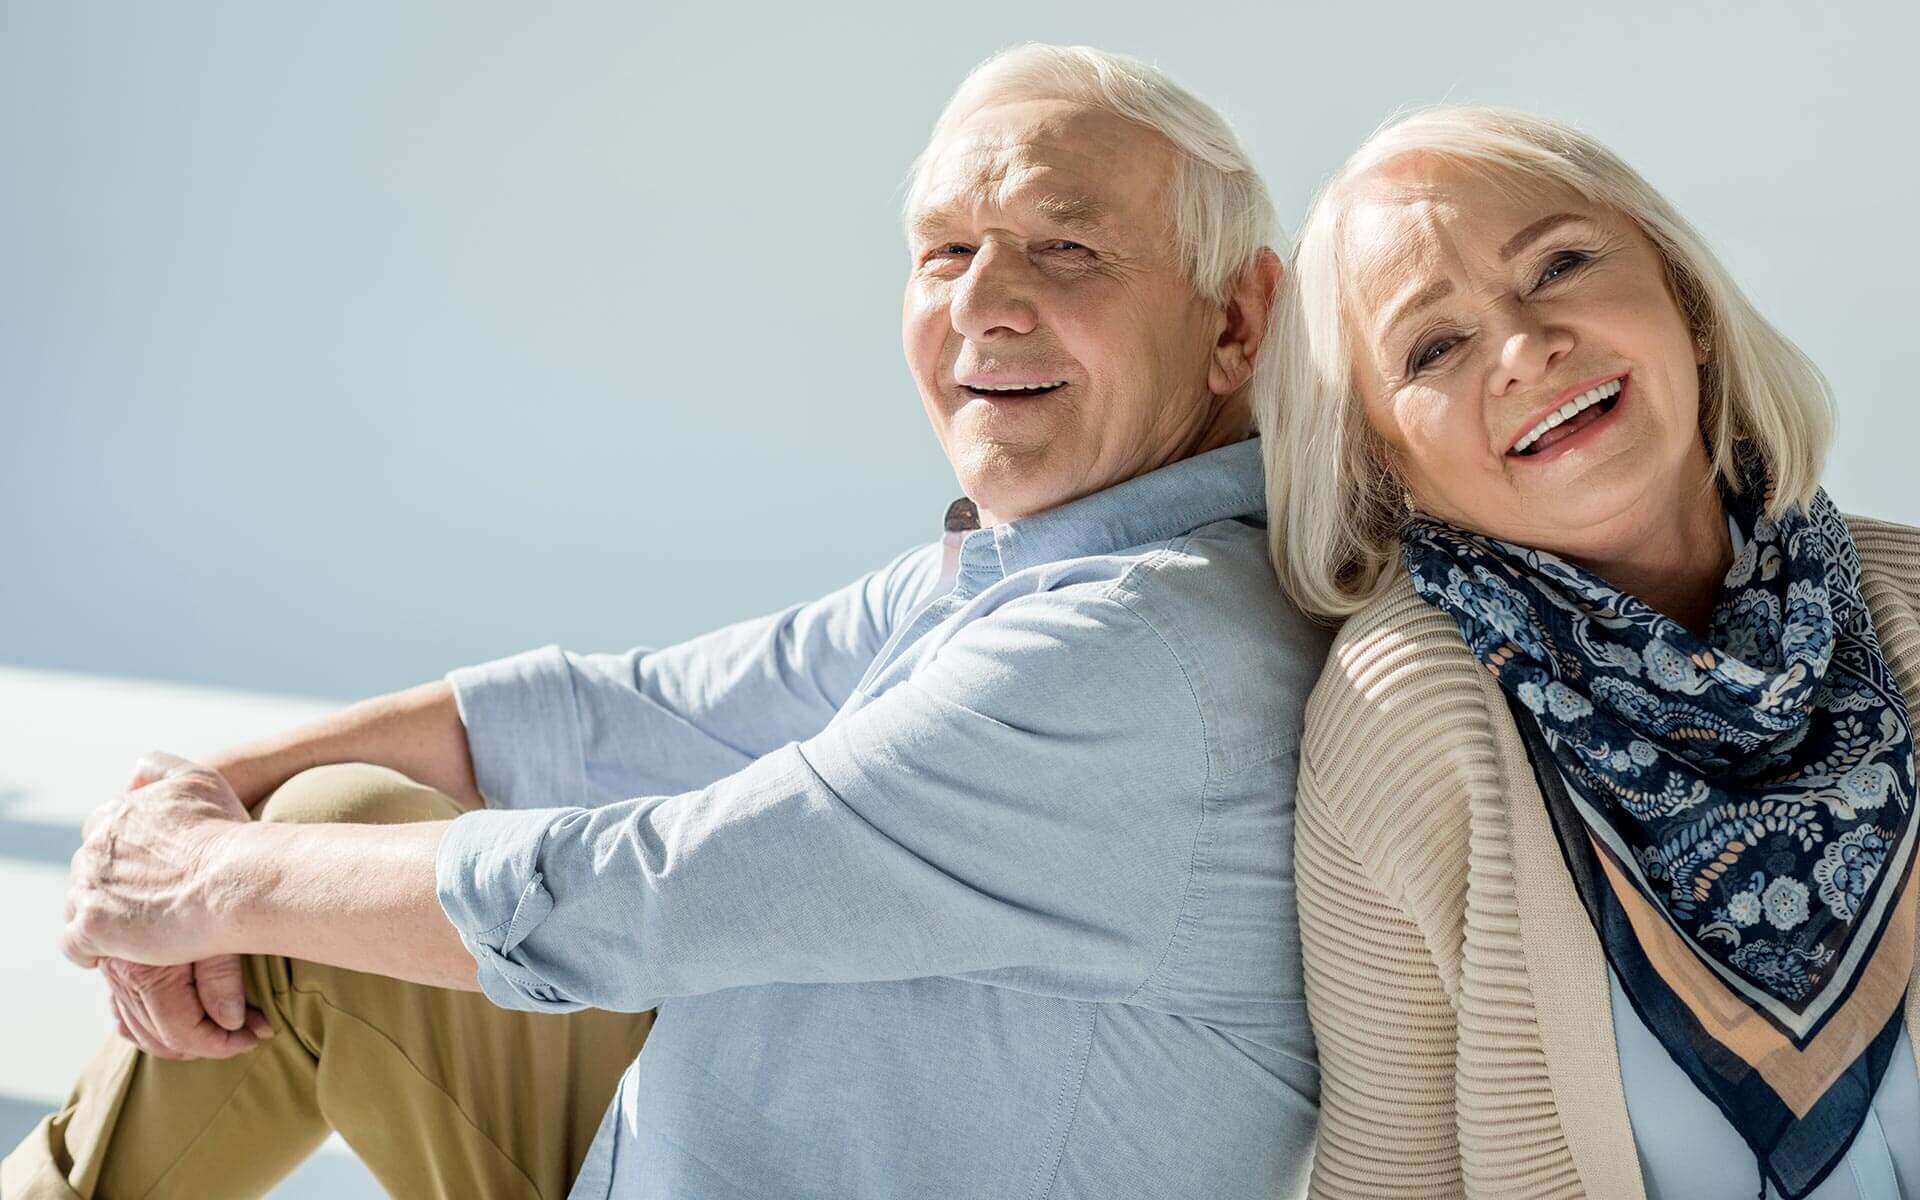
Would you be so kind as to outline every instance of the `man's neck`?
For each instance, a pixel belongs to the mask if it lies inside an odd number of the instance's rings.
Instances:
[[[1244,395],[1237,395],[1221,402],[1212,413],[1209,420],[1200,427],[1190,445],[1184,452],[1169,459],[1165,465],[1243,441],[1254,433],[1251,406]]]
[[[1165,451],[1147,458],[1138,470],[1101,487],[1069,495],[1045,507],[1003,515],[981,503],[977,510],[980,527],[985,528],[1037,515],[1105,489],[1202,454],[1244,441],[1254,433],[1251,406],[1243,394],[1216,401],[1201,421],[1190,429],[1168,440]]]

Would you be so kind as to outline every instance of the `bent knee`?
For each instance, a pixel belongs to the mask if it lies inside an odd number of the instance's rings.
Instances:
[[[391,824],[450,819],[460,814],[461,808],[445,795],[389,768],[363,763],[345,763],[314,767],[295,775],[274,792],[258,811],[257,820],[285,823],[340,823]]]

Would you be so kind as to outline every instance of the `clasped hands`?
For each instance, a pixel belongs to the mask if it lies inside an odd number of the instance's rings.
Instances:
[[[246,1004],[240,957],[223,944],[221,852],[230,837],[250,824],[247,810],[221,773],[170,755],[150,754],[141,760],[125,794],[97,808],[83,826],[83,844],[72,858],[61,949],[78,966],[100,969],[108,981],[119,1033],[148,1053],[170,1059],[231,1057],[274,1035],[264,1014]]]

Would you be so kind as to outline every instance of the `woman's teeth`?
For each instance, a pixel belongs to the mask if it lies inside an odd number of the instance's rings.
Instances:
[[[1514,446],[1510,453],[1523,455],[1542,436],[1585,410],[1612,398],[1621,393],[1622,379],[1615,379],[1602,384],[1568,401],[1526,433]]]

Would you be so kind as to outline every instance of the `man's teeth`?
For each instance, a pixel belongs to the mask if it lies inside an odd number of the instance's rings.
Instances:
[[[1514,445],[1512,453],[1523,453],[1541,436],[1586,409],[1618,395],[1622,387],[1622,380],[1616,379],[1602,384],[1568,401],[1537,424]]]
[[[1065,380],[1029,384],[1001,385],[967,385],[972,391],[989,392],[1016,392],[1050,390],[1065,385]]]

